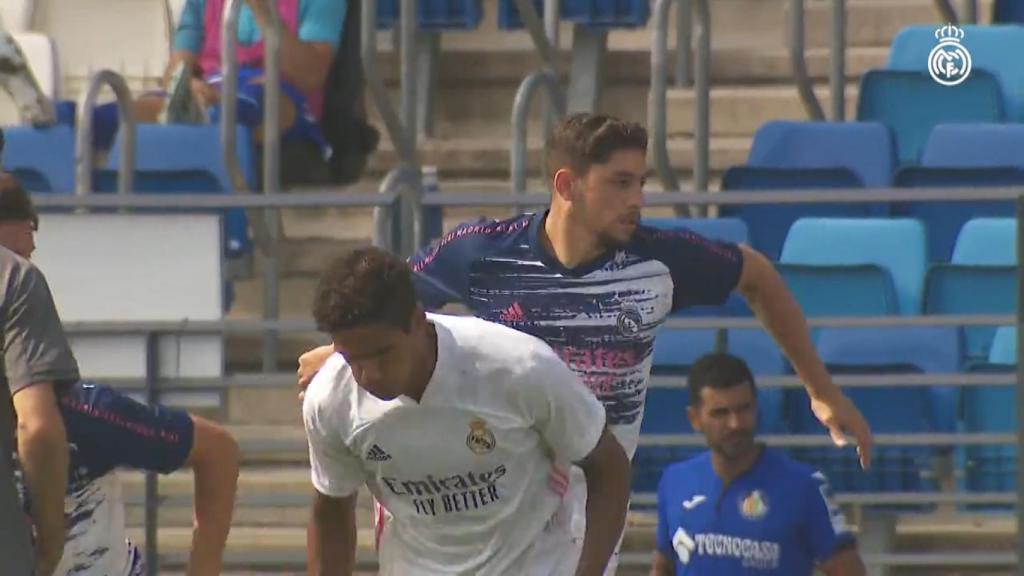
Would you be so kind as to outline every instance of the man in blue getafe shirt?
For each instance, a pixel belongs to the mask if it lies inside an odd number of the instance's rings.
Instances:
[[[686,411],[694,429],[704,434],[710,450],[687,461],[671,465],[664,472],[659,486],[657,544],[651,576],[757,575],[772,576],[810,576],[817,564],[827,576],[860,576],[866,572],[842,512],[832,501],[825,476],[777,451],[755,442],[757,407],[754,379],[744,360],[725,354],[712,354],[697,360],[689,376],[690,405]]]

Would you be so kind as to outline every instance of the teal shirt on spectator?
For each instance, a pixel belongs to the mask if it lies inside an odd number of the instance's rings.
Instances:
[[[327,42],[336,50],[338,46],[347,10],[347,0],[299,0],[298,37],[303,42]],[[174,51],[184,51],[198,54],[202,48],[204,29],[205,0],[187,0],[181,15],[174,38],[173,47]],[[242,45],[254,44],[260,41],[261,35],[254,16],[248,5],[243,5],[239,21],[239,40]]]

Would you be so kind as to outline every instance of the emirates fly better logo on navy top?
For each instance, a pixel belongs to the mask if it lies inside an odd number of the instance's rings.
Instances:
[[[962,44],[965,34],[963,30],[951,24],[936,29],[935,36],[939,43],[931,51],[928,58],[928,69],[931,76],[936,82],[946,86],[955,86],[965,81],[970,74],[972,63],[970,54],[966,47]]]

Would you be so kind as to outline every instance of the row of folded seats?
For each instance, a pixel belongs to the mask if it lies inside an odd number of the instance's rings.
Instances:
[[[951,262],[929,265],[926,255],[927,231],[919,220],[895,218],[878,219],[806,218],[797,220],[787,234],[777,267],[808,317],[977,314],[1013,314],[1016,310],[1016,221],[1012,219],[977,219],[966,222],[956,239]],[[956,327],[816,328],[811,331],[819,353],[832,374],[943,374],[1011,371],[1016,363],[1016,332],[1014,327]],[[794,455],[823,469],[838,491],[932,491],[940,489],[936,466],[943,459],[953,461],[959,488],[983,492],[1011,490],[1016,486],[1014,446],[910,447],[878,445],[871,472],[861,472],[853,449],[821,448],[793,448]],[[1009,432],[1016,429],[1014,388],[998,386],[918,386],[912,387],[852,387],[846,390],[877,433]],[[656,338],[652,373],[682,382],[693,361],[707,352],[723,349],[743,357],[758,377],[783,376],[794,372],[768,334],[758,329],[728,329],[720,336],[716,330],[664,328]],[[811,413],[803,390],[760,388],[760,433],[823,434],[824,430]],[[684,413],[689,400],[685,388],[651,387],[642,429],[643,434],[680,434],[692,432]],[[643,492],[653,491],[664,465],[695,453],[695,448],[641,446],[635,460],[634,489]],[[683,227],[716,239],[745,242],[747,229],[740,219],[649,219],[650,225],[669,229]],[[751,313],[736,296],[721,306],[682,311],[681,316],[745,316]]]

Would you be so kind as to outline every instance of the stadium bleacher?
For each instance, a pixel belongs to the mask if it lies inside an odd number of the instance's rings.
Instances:
[[[849,10],[876,15],[880,24],[854,33],[883,35],[882,43],[866,46],[848,72],[857,83],[856,122],[814,122],[782,118],[762,124],[753,134],[713,134],[712,167],[722,191],[839,190],[970,188],[1024,185],[1024,33],[1019,26],[964,26],[974,63],[970,79],[954,89],[937,85],[926,72],[928,53],[936,44],[930,2],[910,2],[916,20],[888,22],[885,10],[851,1]],[[721,206],[717,218],[681,219],[656,210],[645,212],[645,223],[668,230],[690,230],[717,239],[749,243],[772,259],[809,317],[1010,314],[1017,313],[1017,225],[1012,201],[980,201]],[[54,100],[74,101],[92,72],[109,67],[125,76],[136,95],[157,85],[167,58],[170,32],[183,4],[180,0],[24,0],[0,3],[0,15],[21,44],[45,93]],[[838,375],[876,374],[1007,373],[1017,368],[1015,327],[815,328],[815,344],[831,372]],[[838,492],[933,493],[950,489],[937,463],[952,457],[954,489],[978,493],[1016,490],[1016,446],[916,447],[884,446],[871,473],[860,472],[853,451],[802,447],[793,453],[825,469]],[[1015,390],[1004,386],[855,387],[849,393],[878,433],[961,432],[1002,433],[1016,431]],[[135,185],[139,193],[236,193],[222,163],[217,127],[138,126]],[[3,162],[33,193],[70,194],[74,192],[74,125],[66,122],[50,128],[11,125],[18,114],[0,94],[0,114],[7,140]],[[653,354],[653,374],[683,383],[691,362],[720,346],[747,359],[758,378],[790,375],[793,371],[770,337],[760,329],[661,329]],[[649,61],[650,2],[561,2],[561,21],[643,38],[641,58],[627,49],[609,55],[622,69],[608,107],[629,118],[646,92],[646,70],[625,63]],[[294,237],[284,307],[299,316],[307,310],[315,261],[342,242],[365,241],[369,210],[304,215],[288,211],[284,220]],[[520,70],[508,53],[493,49],[500,56],[473,66],[448,66],[442,76],[471,94],[451,105],[447,121],[504,134],[508,116],[492,107],[511,103]],[[513,1],[420,1],[416,19],[421,29],[498,46],[526,37]],[[213,415],[242,424],[260,439],[295,433],[298,416],[279,407],[293,403],[291,388],[281,390],[227,390]],[[822,435],[801,391],[760,390],[760,433]],[[506,171],[507,146],[492,154],[454,138],[426,143],[428,161],[457,157],[453,149],[464,145],[466,159],[440,166],[444,185]],[[650,389],[642,434],[692,433],[684,412],[688,403],[684,387]],[[777,60],[762,40],[739,58],[726,50],[714,74],[755,84],[779,61],[773,82],[792,85],[786,59]],[[252,456],[252,490],[264,490],[280,479],[295,493],[305,487],[302,450],[282,456]],[[640,447],[635,460],[634,491],[653,491],[664,466],[697,451],[688,447]],[[241,210],[225,211],[224,255],[233,259],[253,251],[247,222]],[[95,192],[113,192],[120,155],[118,142],[96,158]],[[262,287],[256,279],[242,279],[238,304],[225,311],[225,317],[254,317]],[[259,189],[254,136],[240,126],[238,155],[251,189]],[[715,316],[752,317],[746,303],[735,295],[722,305],[681,311],[680,317]],[[255,340],[235,339],[226,354],[232,367],[251,366]],[[378,0],[379,29],[392,31],[398,23],[398,0]],[[995,2],[998,21],[1022,21],[1016,2]],[[688,134],[676,137],[674,156],[688,156],[693,146]],[[282,355],[290,359],[314,340],[295,339]],[[476,210],[446,210],[446,227]],[[532,71],[538,62],[529,51],[519,54],[523,70]],[[79,34],[85,25],[119,35],[115,44],[103,33]],[[933,512],[932,505],[898,508],[916,514]],[[189,521],[171,512],[169,524],[180,528]],[[819,57],[813,75],[821,81],[825,69]],[[376,190],[379,172],[365,188]]]

